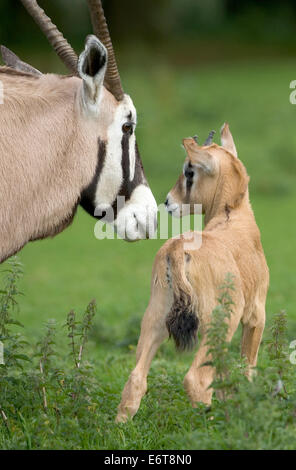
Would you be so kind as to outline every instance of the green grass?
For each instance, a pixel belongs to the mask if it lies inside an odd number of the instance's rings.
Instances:
[[[218,142],[218,131],[225,120],[229,122],[238,150],[239,156],[246,166],[251,179],[250,198],[261,233],[271,277],[267,306],[267,324],[271,315],[281,309],[286,309],[288,314],[288,335],[291,340],[296,338],[296,259],[295,246],[296,222],[294,217],[296,204],[296,136],[295,131],[296,107],[289,103],[289,82],[296,77],[294,61],[277,59],[272,61],[229,64],[209,64],[205,67],[180,68],[164,65],[147,66],[141,70],[130,70],[123,75],[139,112],[137,137],[147,177],[158,202],[162,202],[180,173],[184,158],[180,145],[182,137],[197,134],[204,140],[211,129],[216,129]],[[59,327],[65,323],[65,314],[73,308],[80,312],[92,298],[96,298],[98,306],[96,325],[89,348],[89,356],[95,367],[94,372],[98,385],[97,425],[93,426],[93,432],[72,441],[74,447],[115,449],[192,448],[199,448],[200,434],[204,428],[204,416],[191,408],[182,387],[182,381],[192,359],[192,354],[177,355],[169,342],[163,345],[152,365],[148,383],[149,390],[134,421],[125,426],[113,424],[122,389],[135,360],[135,346],[139,330],[139,323],[149,299],[151,269],[155,254],[164,241],[159,240],[145,241],[131,244],[118,240],[96,240],[93,233],[95,222],[80,209],[71,227],[54,239],[28,244],[19,255],[26,271],[20,287],[25,294],[20,300],[21,321],[25,326],[25,335],[31,343],[39,339],[45,320],[55,318]],[[235,442],[221,440],[221,436],[213,435],[208,444],[210,448],[248,448],[247,437],[242,436]],[[49,441],[52,448],[71,448],[71,438],[65,436],[72,431],[70,422],[63,439],[60,432]],[[67,340],[65,335],[59,346],[59,360],[67,353]],[[10,446],[18,448],[23,446],[22,439],[10,440]],[[43,445],[31,433],[31,446]],[[259,442],[258,448],[264,447],[264,442]],[[285,446],[281,440],[277,446]]]

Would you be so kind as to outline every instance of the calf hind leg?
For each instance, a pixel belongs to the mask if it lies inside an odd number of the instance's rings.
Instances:
[[[211,356],[208,352],[209,346],[208,348],[207,341],[206,329],[204,326],[204,334],[199,348],[191,366],[184,379],[184,387],[190,399],[192,406],[196,406],[196,402],[200,402],[210,406],[211,403],[213,391],[211,385],[214,379],[215,371],[214,367],[204,364],[212,360]],[[238,326],[241,312],[239,310],[233,314],[231,320],[228,326],[227,341],[230,342]]]
[[[136,414],[141,402],[142,398],[146,392],[147,388],[147,377],[151,362],[160,345],[168,336],[168,334],[165,322],[166,316],[169,309],[169,294],[166,289],[162,289],[159,287],[152,294],[149,304],[142,321],[140,338],[138,343],[136,356],[137,362],[136,366],[132,372],[123,390],[121,402],[118,408],[118,413],[116,419],[117,422],[125,422]]]
[[[200,346],[192,364],[184,379],[184,382],[183,382],[185,390],[191,402],[192,406],[196,406],[196,402],[201,402],[209,405],[211,402],[212,394],[212,390],[210,387],[214,377],[214,370],[212,366],[202,365],[211,359],[207,353],[208,349],[206,345],[206,338],[204,337],[201,342]]]

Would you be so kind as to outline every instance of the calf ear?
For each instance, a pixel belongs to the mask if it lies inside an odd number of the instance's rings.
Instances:
[[[192,165],[200,168],[209,175],[213,175],[217,172],[218,166],[215,157],[206,150],[199,146],[193,138],[183,139],[183,144],[189,159]]]
[[[95,35],[89,35],[86,41],[85,49],[79,57],[78,66],[78,72],[83,81],[83,104],[87,110],[96,114],[98,113],[98,107],[101,93],[103,86],[107,63],[108,56],[107,55],[107,51],[105,47]]]
[[[221,144],[222,146],[236,157],[237,157],[237,152],[232,135],[230,131],[228,123],[224,123],[224,124],[221,129]]]
[[[232,208],[237,207],[241,202],[248,188],[249,178],[245,168],[239,159],[231,159],[232,167],[233,168],[232,189],[229,193],[229,198],[228,205]]]

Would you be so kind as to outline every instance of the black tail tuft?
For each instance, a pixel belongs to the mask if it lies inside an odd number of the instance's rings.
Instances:
[[[195,345],[197,341],[197,334],[198,326],[199,322],[197,316],[189,302],[185,300],[185,296],[181,296],[180,298],[174,299],[174,303],[167,317],[166,324],[170,337],[173,337],[177,350],[181,351],[188,350],[192,349]]]

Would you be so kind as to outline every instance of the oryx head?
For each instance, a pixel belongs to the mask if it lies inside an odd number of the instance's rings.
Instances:
[[[70,45],[60,32],[34,0],[21,0],[47,37],[51,44],[72,74],[83,80],[78,88],[76,107],[79,121],[84,120],[88,139],[93,141],[87,145],[86,152],[97,152],[97,165],[89,184],[84,187],[81,194],[81,205],[92,215],[112,223],[122,238],[131,241],[146,238],[153,235],[156,229],[157,205],[145,177],[135,135],[137,120],[136,110],[130,97],[123,92],[110,36],[100,0],[87,0],[91,15],[94,34],[87,37],[84,52],[78,57]],[[87,154],[83,157],[87,159]]]

